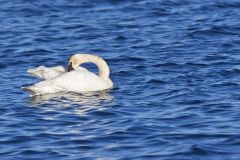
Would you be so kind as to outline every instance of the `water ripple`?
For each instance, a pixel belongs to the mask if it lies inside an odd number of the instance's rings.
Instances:
[[[179,159],[187,159],[238,160],[240,147],[239,125],[240,117],[239,109],[240,89],[239,44],[240,40],[239,23],[239,2],[235,0],[223,1],[212,1],[208,0],[198,1],[183,0],[179,1],[155,1],[151,0],[123,1],[112,0],[104,1],[95,0],[91,1],[37,1],[21,0],[17,3],[3,0],[0,4],[0,16],[1,20],[0,31],[0,86],[1,90],[0,99],[1,103],[0,108],[0,154],[2,159],[162,159],[166,160]],[[111,69],[111,78],[114,83],[114,88],[108,91],[82,94],[61,93],[30,97],[19,88],[24,85],[29,85],[40,81],[26,75],[26,70],[41,65],[52,66],[61,65],[65,66],[69,55],[77,52],[93,53],[106,59]],[[95,71],[95,66],[83,65],[89,69]]]

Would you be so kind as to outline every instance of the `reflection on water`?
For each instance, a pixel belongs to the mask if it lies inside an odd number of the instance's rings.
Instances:
[[[45,95],[29,97],[29,104],[31,104],[31,106],[37,106],[43,104],[48,104],[48,103],[52,104],[56,107],[69,107],[74,105],[78,106],[79,110],[77,110],[77,114],[82,114],[86,112],[88,110],[96,107],[100,108],[104,104],[109,103],[110,105],[113,99],[113,95],[112,97],[107,91],[100,91],[98,92],[92,92],[80,93],[69,93],[63,92],[52,94],[45,94]],[[79,109],[79,105],[81,106]]]
[[[25,0],[16,5],[15,1],[6,1],[0,1],[0,16],[2,24],[0,31],[0,103],[0,151],[1,159],[51,159],[65,159],[69,160],[84,159],[155,159],[168,160],[172,159],[191,160],[201,159],[222,160],[238,160],[240,156],[240,106],[240,70],[239,66],[240,36],[240,4],[238,0],[210,0],[198,1],[188,0],[182,1],[178,0],[145,0],[119,1],[115,0],[101,1],[36,1],[32,2]],[[43,65],[48,66],[66,65],[69,56],[78,52],[82,52],[95,54],[105,58],[111,70],[111,77],[116,87],[109,92],[86,93],[82,94],[66,93],[49,94],[30,98],[27,93],[20,90],[21,86],[37,83],[37,79],[26,76],[27,69]],[[94,71],[94,66],[86,65],[87,69]]]

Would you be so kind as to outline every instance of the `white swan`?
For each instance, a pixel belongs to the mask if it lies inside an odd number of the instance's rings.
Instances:
[[[113,84],[110,78],[109,79],[110,70],[106,62],[101,58],[97,56],[88,54],[75,54],[69,58],[68,65],[68,72],[64,72],[65,69],[58,66],[55,69],[54,67],[48,68],[43,68],[45,67],[40,68],[41,74],[35,69],[35,71],[28,70],[28,74],[29,73],[45,80],[28,87],[22,87],[22,89],[29,92],[33,95],[40,95],[50,93],[55,93],[63,91],[68,92],[74,92],[78,93],[82,92],[95,91],[105,90],[113,87]],[[99,75],[94,74],[83,68],[78,66],[82,64],[87,62],[91,62],[97,65],[99,71]]]

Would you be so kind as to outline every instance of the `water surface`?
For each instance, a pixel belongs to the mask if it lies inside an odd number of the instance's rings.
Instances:
[[[235,0],[200,1],[192,0],[151,0],[123,1],[110,0],[102,1],[46,1],[33,2],[28,0],[10,1],[1,0],[0,5],[0,101],[0,154],[2,159],[102,159],[131,159],[194,160],[198,159],[219,160],[238,160],[240,156],[240,28],[240,2]],[[68,57],[75,52],[82,52],[93,53],[102,57],[107,61],[111,69],[111,77],[115,87],[110,91],[84,94],[62,93],[33,97],[22,91],[20,87],[38,82],[38,80],[26,75],[27,69],[43,65],[49,66],[66,65]],[[89,67],[94,70],[94,66]]]

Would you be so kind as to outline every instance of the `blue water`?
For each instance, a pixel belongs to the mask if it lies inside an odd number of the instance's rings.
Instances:
[[[240,160],[240,154],[240,2],[236,0],[200,0],[153,0],[119,1],[115,0],[71,1],[32,1],[28,0],[10,1],[1,0],[0,5],[0,136],[0,159],[35,159],[64,159],[75,160],[79,159],[120,160],[138,159],[175,160]],[[68,57],[76,52],[93,53],[102,57],[107,61],[111,69],[111,78],[114,83],[114,89],[107,92],[100,92],[85,94],[62,93],[35,97],[31,97],[20,89],[21,86],[28,85],[38,82],[37,78],[26,76],[27,69],[43,65],[49,66],[66,65]],[[96,68],[90,65],[90,70]]]

